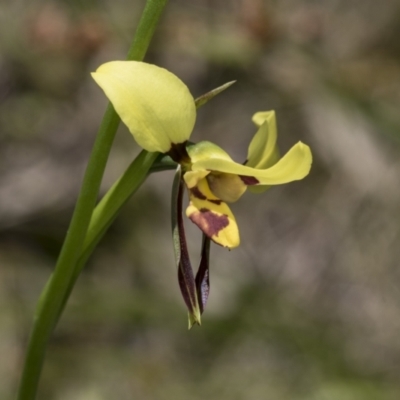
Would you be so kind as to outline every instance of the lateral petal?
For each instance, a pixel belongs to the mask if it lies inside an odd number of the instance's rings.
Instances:
[[[167,70],[151,64],[133,61],[113,61],[101,65],[92,76],[96,82],[103,90],[122,120],[127,126],[139,145],[149,152],[158,151],[164,153],[169,151],[172,143],[182,143],[188,139],[193,129],[196,117],[196,110],[194,100],[187,87],[180,79]]]
[[[312,160],[312,156],[310,148],[301,142],[298,142],[276,164],[269,168],[261,170],[242,165],[231,161],[220,159],[205,159],[197,162],[192,165],[192,171],[201,170],[216,171],[239,175],[247,185],[274,185],[287,183],[296,180],[303,179],[310,171]]]
[[[263,169],[270,167],[278,161],[279,157],[279,150],[276,143],[277,139],[277,129],[275,113],[274,111],[268,111],[266,112],[259,112],[253,115],[252,121],[259,127],[249,146],[246,164],[247,165],[254,168]]]

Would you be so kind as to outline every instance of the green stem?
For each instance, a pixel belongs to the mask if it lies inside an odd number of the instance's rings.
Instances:
[[[128,200],[140,187],[150,173],[176,169],[177,164],[167,156],[155,153],[149,153],[143,150],[133,162],[129,166],[120,179],[118,179],[105,195],[96,207],[92,215],[87,235],[84,243],[82,252],[76,264],[74,273],[67,292],[58,313],[57,322],[61,315],[75,283],[90,256],[116,217],[123,206]],[[48,281],[42,294],[41,298],[45,299],[47,296],[47,290],[51,283],[52,276]]]
[[[18,396],[18,400],[31,400],[35,399],[48,341],[55,326],[67,294],[70,290],[70,283],[74,278],[76,265],[83,249],[83,245],[97,198],[101,182],[110,151],[120,120],[111,105],[109,105],[103,118],[88,164],[72,219],[52,277],[45,289],[39,301],[29,342]],[[128,54],[128,59],[141,61],[144,57],[162,12],[168,0],[148,0],[137,29],[134,40]]]
[[[163,157],[164,159],[159,162],[155,162],[160,155],[157,153],[149,153],[143,150],[138,157],[131,163],[123,175],[114,184],[104,196],[95,209],[93,213],[84,243],[82,252],[75,268],[74,279],[78,277],[83,267],[90,256],[94,249],[118,214],[121,209],[126,203],[132,195],[136,192],[147,177],[149,173],[162,171],[176,169],[176,163]]]
[[[154,161],[159,157],[157,153],[149,153],[143,150],[135,160],[130,165],[122,176],[115,183],[109,190],[96,207],[92,216],[82,252],[76,264],[74,274],[71,280],[68,292],[66,293],[63,304],[59,311],[59,316],[61,315],[75,282],[90,256],[105,233],[116,217],[123,206],[128,200],[139,188],[150,172],[158,172],[171,169],[176,169],[176,163],[169,160],[163,160],[159,162]]]

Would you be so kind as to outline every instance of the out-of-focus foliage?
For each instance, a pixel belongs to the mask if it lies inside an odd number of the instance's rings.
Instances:
[[[139,399],[300,400],[392,400],[400,398],[400,272],[400,156],[400,47],[399,43],[400,5],[396,0],[377,1],[235,0],[171,0],[147,60],[168,68],[187,83],[195,97],[227,81],[237,79],[238,83],[200,110],[193,140],[213,140],[242,162],[254,130],[249,117],[256,111],[276,109],[282,150],[299,140],[309,143],[315,156],[312,172],[305,181],[274,188],[265,196],[246,195],[234,208],[242,231],[242,245],[231,252],[212,246],[211,295],[202,328],[187,331],[185,309],[179,295],[169,227],[169,193],[173,175],[167,172],[152,176],[118,218],[81,277],[49,347],[39,398],[61,400]],[[35,303],[57,256],[72,211],[90,149],[106,102],[88,74],[104,61],[123,59],[144,1],[17,1],[1,2],[0,8],[0,399],[14,398]],[[116,179],[139,150],[124,127],[120,130],[107,171],[103,191]],[[190,247],[194,261],[200,252],[200,235],[188,225]]]

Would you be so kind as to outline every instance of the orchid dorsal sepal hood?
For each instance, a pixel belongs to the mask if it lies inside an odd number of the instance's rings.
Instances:
[[[101,65],[92,75],[97,84],[101,87],[124,123],[132,134],[138,144],[144,149],[150,152],[157,152],[166,153],[171,150],[171,145],[183,143],[188,140],[192,132],[196,118],[196,108],[194,99],[186,85],[175,75],[163,68],[147,63],[132,61],[113,61]]]

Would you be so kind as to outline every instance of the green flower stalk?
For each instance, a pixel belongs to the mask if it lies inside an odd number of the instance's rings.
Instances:
[[[257,131],[249,146],[247,160],[242,164],[236,162],[222,149],[213,143],[205,141],[194,144],[188,142],[195,124],[197,107],[203,104],[228,86],[228,84],[205,95],[195,101],[186,85],[172,73],[162,68],[141,62],[127,61],[114,61],[101,65],[92,76],[105,93],[139,145],[149,152],[160,152],[168,155],[179,165],[173,189],[172,214],[173,232],[180,288],[189,311],[189,327],[195,323],[200,324],[200,316],[204,309],[209,293],[209,241],[230,249],[237,247],[240,243],[239,230],[234,215],[227,204],[237,201],[248,189],[254,193],[266,191],[271,185],[278,185],[302,179],[309,173],[312,161],[312,155],[309,147],[299,141],[281,158],[277,145],[277,133],[275,113],[271,111],[259,112],[253,115],[253,121],[257,127]],[[189,199],[186,215],[204,234],[201,262],[197,275],[194,277],[187,249],[182,218],[183,187],[186,187]]]
[[[104,116],[97,135],[85,174],[81,189],[67,234],[55,268],[49,280],[42,293],[35,312],[33,327],[29,340],[25,361],[18,393],[18,400],[34,400],[36,395],[46,351],[47,344],[60,316],[79,273],[90,254],[115,215],[112,211],[119,207],[110,207],[102,202],[96,215],[91,216],[95,207],[102,178],[117,128],[120,120],[113,107],[109,105]],[[167,0],[147,0],[135,34],[133,42],[128,53],[128,60],[143,60]],[[136,189],[144,179],[156,158],[156,154],[147,154],[143,151],[134,164],[136,168],[139,162],[138,173],[134,173]],[[115,185],[119,191],[112,192],[109,198],[119,197],[120,201],[126,191],[125,179]],[[88,234],[89,227],[95,228]]]

